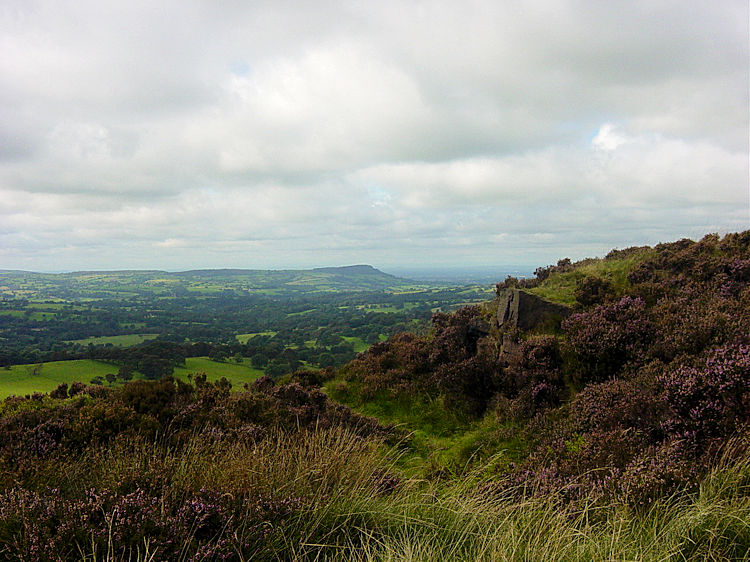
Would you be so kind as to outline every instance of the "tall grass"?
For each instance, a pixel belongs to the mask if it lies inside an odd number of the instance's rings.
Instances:
[[[514,501],[502,496],[492,497],[471,491],[457,484],[441,496],[412,494],[388,505],[388,513],[379,514],[384,518],[403,522],[392,532],[380,532],[376,529],[361,529],[359,542],[354,542],[336,558],[361,561],[474,560],[498,561],[541,560],[579,561],[622,560],[643,561],[664,560],[749,560],[750,546],[750,460],[746,459],[716,469],[703,483],[698,496],[664,498],[642,514],[634,513],[620,502],[602,506],[591,503],[564,508],[552,497]],[[394,526],[383,525],[384,530]]]
[[[554,496],[524,499],[482,481],[483,468],[448,481],[405,480],[392,477],[398,454],[375,440],[363,439],[346,430],[339,428],[304,432],[278,432],[257,443],[229,443],[197,437],[180,450],[132,440],[71,463],[66,469],[68,491],[80,486],[115,487],[130,478],[161,485],[165,503],[179,503],[206,487],[238,500],[244,497],[298,498],[297,508],[282,520],[271,521],[275,532],[259,551],[241,549],[258,529],[242,523],[253,514],[241,511],[212,541],[231,540],[237,544],[236,560],[287,560],[424,561],[432,560],[485,561],[559,560],[563,561],[750,560],[750,458],[724,462],[703,481],[697,494],[663,498],[644,512],[634,512],[623,503],[584,502],[566,505]],[[159,553],[146,539],[123,556],[114,544],[105,552],[93,545],[77,545],[83,560],[160,560]],[[190,558],[186,542],[184,560]]]

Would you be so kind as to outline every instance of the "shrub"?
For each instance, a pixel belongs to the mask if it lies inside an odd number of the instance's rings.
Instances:
[[[588,275],[577,282],[576,288],[574,294],[577,301],[584,306],[589,306],[603,303],[613,298],[615,293],[614,288],[609,281],[596,276]]]
[[[50,392],[50,397],[57,399],[64,399],[68,397],[68,387],[67,383],[60,383],[56,389]]]
[[[580,368],[579,383],[602,380],[617,373],[627,361],[644,360],[644,353],[654,337],[654,328],[648,317],[644,301],[640,299],[626,296],[618,301],[604,305],[600,305],[589,311],[571,315],[561,324],[568,337],[568,344]]]
[[[666,401],[673,415],[665,424],[666,429],[680,437],[699,440],[715,436],[729,436],[750,420],[750,345],[743,341],[737,341],[712,350],[698,365],[680,366],[667,372],[658,381],[663,385]]]

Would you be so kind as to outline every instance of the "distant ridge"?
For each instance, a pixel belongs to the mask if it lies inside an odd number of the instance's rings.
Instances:
[[[349,266],[315,268],[312,271],[316,272],[337,274],[378,275],[385,275],[389,277],[395,277],[379,270],[370,265],[353,265]]]
[[[26,272],[0,273],[0,298],[7,296],[15,298],[21,295],[28,297],[34,289],[38,298],[109,298],[130,297],[134,295],[170,298],[189,296],[200,296],[261,294],[267,296],[283,296],[324,293],[392,290],[393,288],[411,286],[413,282],[383,272],[369,265],[355,265],[301,270],[270,270],[210,269],[175,272],[148,270],[97,271],[54,274]]]
[[[155,269],[89,270],[83,270],[52,272],[42,272],[26,270],[0,269],[0,275],[50,275],[69,276],[92,275],[106,275],[110,274],[121,275],[125,274],[178,276],[191,275],[245,275],[263,272],[268,273],[302,273],[309,272],[348,275],[377,275],[395,278],[399,277],[381,271],[370,265],[361,264],[348,266],[322,267],[310,269],[256,269],[234,268],[208,268],[178,271],[171,271]]]

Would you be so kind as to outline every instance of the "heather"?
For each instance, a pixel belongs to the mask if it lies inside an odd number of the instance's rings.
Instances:
[[[498,300],[434,315],[429,333],[400,333],[375,344],[341,369],[301,370],[277,378],[263,377],[241,389],[196,373],[188,380],[131,381],[118,387],[65,383],[49,394],[9,398],[0,404],[0,560],[746,560],[750,545],[750,232],[614,251],[605,258],[538,268],[535,279],[505,279],[497,291],[520,288],[571,304],[569,311],[526,330],[497,323]]]
[[[693,494],[661,497],[639,515],[626,503],[613,501],[602,504],[593,497],[571,503],[562,489],[530,498],[519,498],[519,489],[487,477],[487,464],[463,473],[460,478],[423,480],[399,476],[400,446],[389,446],[387,435],[365,434],[353,427],[302,427],[292,429],[269,425],[264,433],[231,440],[216,431],[191,434],[178,447],[165,441],[129,435],[114,438],[107,446],[89,446],[79,455],[56,455],[53,448],[38,452],[36,470],[19,472],[13,481],[4,482],[0,498],[0,559],[14,560],[462,560],[743,559],[750,538],[749,463],[732,452],[732,442]]]
[[[465,471],[490,456],[493,460],[492,476],[528,496],[562,490],[569,500],[621,501],[641,511],[669,494],[694,492],[733,437],[746,444],[750,411],[750,365],[747,358],[750,341],[750,231],[723,236],[709,235],[698,242],[683,240],[650,248],[616,249],[605,258],[572,263],[569,259],[536,271],[536,279],[507,279],[498,285],[499,292],[515,286],[564,301],[574,297],[569,315],[558,324],[524,332],[494,325],[492,303],[434,317],[432,331],[426,336],[403,335],[375,346],[342,370],[342,382],[330,385],[332,395],[363,411],[373,411],[372,404],[391,399],[420,404],[440,404],[447,419],[462,421],[439,426],[405,418],[418,435],[426,433],[433,444],[454,455],[428,454],[432,474],[440,457],[451,473]],[[748,454],[744,445],[732,448],[738,459]],[[467,434],[476,435],[472,443],[465,443]]]
[[[120,559],[144,557],[149,553],[159,559],[209,560],[270,558],[272,552],[285,551],[285,525],[306,513],[337,502],[353,486],[359,493],[386,494],[399,480],[392,474],[384,442],[396,438],[396,432],[328,400],[324,395],[297,382],[277,386],[267,379],[234,394],[226,381],[211,383],[197,375],[194,385],[166,378],[158,382],[136,381],[114,390],[97,387],[59,388],[54,397],[9,398],[3,403],[0,445],[0,557],[9,560],[40,560],[75,559],[83,554]]]

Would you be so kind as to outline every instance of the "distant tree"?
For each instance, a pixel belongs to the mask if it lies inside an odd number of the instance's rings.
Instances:
[[[265,373],[269,376],[273,378],[277,378],[284,374],[290,370],[288,365],[284,363],[277,360],[270,361],[265,369]]]
[[[165,358],[148,355],[141,358],[139,362],[139,369],[145,378],[149,380],[156,380],[173,373],[174,368],[171,362]]]
[[[100,376],[94,376],[90,381],[91,384],[96,385],[103,385],[104,383],[104,379]]]
[[[227,357],[226,351],[220,348],[214,348],[209,355],[210,359],[218,362],[222,362],[226,361]]]
[[[117,378],[124,382],[132,380],[133,376],[132,370],[126,366],[121,366],[118,371]]]
[[[318,359],[318,363],[320,367],[330,367],[335,366],[336,360],[333,354],[329,352],[325,352],[320,355]]]
[[[269,364],[269,359],[264,353],[260,352],[252,356],[251,361],[252,366],[259,369],[263,369]]]
[[[114,373],[107,373],[105,376],[106,381],[108,382],[110,386],[115,382],[117,377],[116,376]]]

